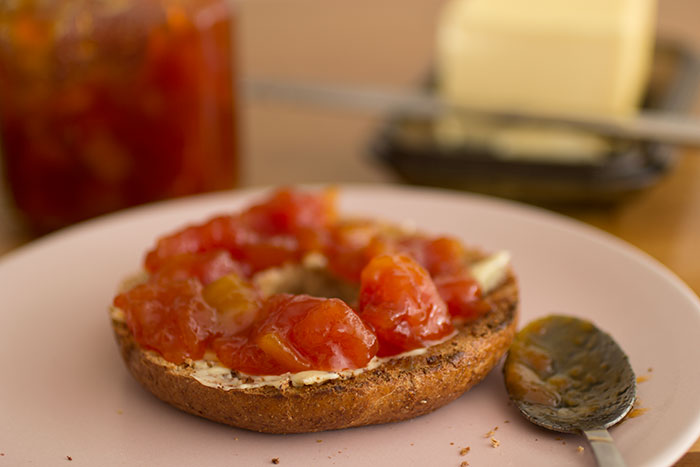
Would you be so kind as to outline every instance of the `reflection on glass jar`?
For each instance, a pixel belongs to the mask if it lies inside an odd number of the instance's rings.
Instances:
[[[0,132],[7,179],[17,207],[36,230],[47,231],[106,212],[154,200],[233,187],[236,177],[236,151],[234,75],[232,51],[233,15],[228,0],[3,0],[0,10]]]

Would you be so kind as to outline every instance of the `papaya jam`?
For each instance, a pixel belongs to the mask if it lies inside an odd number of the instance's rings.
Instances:
[[[21,215],[35,232],[42,233],[111,211],[156,200],[231,188],[236,183],[238,145],[235,43],[236,13],[227,0],[0,0],[0,143],[7,186]]]
[[[114,298],[114,305],[123,311],[129,328],[140,346],[156,351],[173,364],[203,358],[207,351],[215,352],[222,365],[250,375],[272,375],[309,370],[336,371],[364,368],[374,356],[387,357],[429,345],[454,333],[453,317],[472,321],[490,309],[466,266],[464,245],[454,238],[411,233],[371,220],[338,220],[335,190],[312,193],[283,188],[262,201],[238,213],[220,216],[160,238],[144,259],[149,279]],[[309,253],[321,253],[327,258],[327,271],[336,278],[356,285],[360,293],[356,303],[347,303],[339,299],[280,293],[265,298],[253,280],[257,273],[288,264],[299,264]]]

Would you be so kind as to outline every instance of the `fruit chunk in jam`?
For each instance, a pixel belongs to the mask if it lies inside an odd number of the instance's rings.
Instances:
[[[314,297],[303,295],[278,294],[271,297],[265,302],[262,313],[265,318],[255,327],[251,339],[269,356],[286,369],[291,372],[310,370],[337,371],[364,367],[377,352],[377,340],[375,335],[353,310],[341,300]]]
[[[194,277],[198,279],[204,286],[229,273],[241,273],[241,266],[233,260],[228,252],[223,250],[214,250],[201,253],[186,253],[177,255],[169,258],[163,265],[153,276],[156,280],[165,281],[183,280]]]
[[[322,248],[327,230],[336,218],[335,202],[337,194],[335,189],[328,189],[318,194],[309,193],[286,188],[277,191],[274,195],[264,202],[252,206],[241,214],[241,219],[245,226],[262,237],[291,236],[299,243],[299,247],[305,251],[318,250]]]
[[[464,258],[465,254],[464,247],[461,242],[453,238],[444,236],[438,237],[427,237],[419,235],[411,235],[397,241],[397,251],[410,255],[429,272],[430,275],[434,277],[439,275],[450,274],[460,271],[464,266]]]
[[[354,220],[337,223],[331,231],[331,241],[327,246],[326,252],[329,259],[329,266],[332,271],[347,280],[359,282],[362,269],[376,256],[383,254],[404,254],[410,256],[428,271],[432,276],[455,273],[463,269],[465,253],[461,242],[451,237],[431,237],[419,234],[408,234],[393,226],[388,226],[367,220]]]
[[[186,358],[199,359],[203,357],[208,341],[212,337],[216,327],[216,311],[203,300],[201,293],[202,285],[197,279],[191,279],[176,281],[152,281],[139,285],[115,298],[114,305],[125,312],[127,324],[135,338],[145,348],[156,350],[167,360],[176,363],[182,363]]]
[[[208,304],[216,309],[218,319],[217,334],[224,336],[232,336],[242,333],[250,327],[258,316],[262,301],[259,292],[250,284],[237,274],[231,273],[219,278],[206,286],[202,292],[203,298]]]
[[[482,291],[477,281],[466,270],[453,274],[447,274],[438,276],[433,279],[440,295],[446,303],[449,311],[452,316],[459,317],[471,321],[483,315],[490,309],[490,305],[486,301],[482,300]]]
[[[157,242],[156,247],[147,253],[144,263],[146,270],[153,273],[161,269],[171,257],[183,254],[203,252],[220,249],[232,251],[238,243],[237,234],[239,230],[237,217],[225,215],[214,218],[203,224],[190,226],[179,231],[161,238]]]
[[[454,332],[447,306],[439,294],[427,271],[408,255],[381,255],[372,259],[362,272],[359,303],[360,317],[373,328],[379,340],[379,356],[387,356],[425,346],[428,342],[438,340]]]
[[[212,346],[222,364],[229,368],[252,375],[278,375],[288,371],[264,352],[253,342],[251,342],[247,335],[240,335],[238,336],[231,336],[214,339]]]
[[[335,190],[327,190],[319,194],[306,193],[289,189],[281,189],[266,200],[250,207],[238,215],[219,216],[203,224],[189,227],[160,239],[154,249],[148,252],[145,261],[146,269],[150,272],[158,271],[170,257],[181,254],[207,251],[215,249],[227,250],[243,267],[245,272],[249,274],[289,262],[298,261],[309,251],[320,250],[326,241],[328,228],[335,219]]]

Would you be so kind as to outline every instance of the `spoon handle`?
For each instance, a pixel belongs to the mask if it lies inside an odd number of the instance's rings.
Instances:
[[[596,458],[597,462],[600,467],[623,467],[626,465],[619,451],[615,445],[613,440],[609,433],[606,429],[594,429],[584,431],[584,434],[589,442]]]

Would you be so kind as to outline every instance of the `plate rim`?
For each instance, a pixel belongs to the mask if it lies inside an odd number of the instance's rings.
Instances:
[[[565,215],[523,203],[475,193],[466,193],[445,189],[397,185],[348,183],[333,185],[339,188],[341,201],[346,192],[350,197],[354,193],[367,191],[380,192],[377,196],[383,196],[409,193],[414,196],[425,195],[450,198],[464,202],[495,206],[506,209],[508,213],[529,218],[537,222],[565,230],[567,234],[574,234],[611,248],[659,274],[694,306],[696,314],[700,315],[700,298],[687,284],[670,269],[648,253],[610,233]],[[216,213],[219,205],[230,199],[237,203],[243,203],[260,194],[276,188],[275,186],[257,186],[167,200],[127,209],[88,220],[55,232],[12,250],[0,256],[0,273],[38,251],[61,243],[62,239],[83,235],[90,235],[92,231],[101,230],[113,223],[171,209],[191,210],[199,206],[218,205],[203,210],[201,220]],[[700,411],[693,421],[681,435],[658,452],[654,464],[671,464],[684,456],[700,436]],[[300,188],[317,189],[329,184],[298,184]]]

